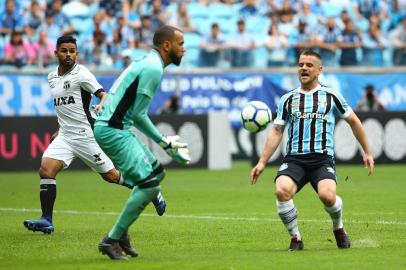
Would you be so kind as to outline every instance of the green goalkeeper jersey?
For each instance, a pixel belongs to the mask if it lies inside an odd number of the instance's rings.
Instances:
[[[153,97],[154,96],[163,76],[164,64],[158,51],[152,50],[147,56],[137,61],[135,61],[128,67],[124,71],[115,82],[109,92],[104,101],[102,109],[96,121],[95,126],[107,126],[119,129],[129,129],[134,126],[146,135],[151,138],[156,142],[161,141],[162,135],[153,124],[147,115],[149,106]]]

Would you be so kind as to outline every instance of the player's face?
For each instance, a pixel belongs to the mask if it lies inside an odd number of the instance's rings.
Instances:
[[[174,38],[171,43],[171,47],[169,51],[169,56],[171,60],[172,63],[178,66],[179,66],[182,58],[186,50],[185,51],[184,44],[184,40],[183,33],[179,31],[175,31],[175,35]]]
[[[77,55],[78,55],[77,48],[75,44],[73,43],[62,43],[57,49],[55,52],[55,56],[57,57],[58,61],[59,64],[65,66],[71,66],[75,64]]]
[[[301,55],[299,59],[298,70],[299,79],[302,85],[306,87],[313,86],[318,83],[318,77],[322,71],[322,67],[321,62],[318,58],[312,55]]]

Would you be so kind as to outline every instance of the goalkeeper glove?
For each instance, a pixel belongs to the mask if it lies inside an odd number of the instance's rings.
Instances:
[[[180,142],[180,137],[177,135],[173,136],[163,136],[159,144],[166,152],[169,156],[170,156],[177,162],[183,164],[189,164],[190,160],[189,150],[188,152],[187,144],[185,143]]]

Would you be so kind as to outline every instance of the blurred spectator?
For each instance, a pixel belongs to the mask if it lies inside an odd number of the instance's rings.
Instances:
[[[97,14],[100,19],[101,19],[100,26],[100,27],[105,34],[106,36],[106,40],[112,40],[113,38],[113,33],[116,26],[117,21],[115,17],[110,15],[103,9],[101,9]]]
[[[380,12],[379,8],[379,4],[380,0],[355,0],[354,3],[354,10],[355,12],[359,12],[364,18],[369,19],[370,17],[373,13],[378,13]]]
[[[404,17],[402,23],[397,27],[390,33],[391,41],[392,44],[394,48],[393,49],[393,64],[396,66],[402,65],[406,65],[406,17]]]
[[[107,54],[112,58],[113,64],[117,64],[119,66],[123,66],[123,64],[118,62],[122,61],[123,50],[130,50],[136,47],[135,33],[134,33],[133,29],[128,26],[126,22],[126,18],[124,16],[120,16],[118,19],[117,25],[113,32],[113,39],[107,42]]]
[[[354,26],[354,22],[350,19],[345,22],[345,27],[341,35],[338,39],[338,47],[341,48],[340,65],[345,66],[355,66],[358,64],[356,52],[357,48],[361,47],[361,38],[359,34],[355,31]]]
[[[39,34],[39,38],[37,42],[36,42],[32,45],[33,51],[33,55],[34,63],[41,67],[45,67],[55,62],[56,63],[54,59],[55,59],[54,55],[55,47],[54,43],[49,40],[45,31],[41,31]]]
[[[314,43],[314,38],[311,34],[305,22],[299,22],[298,28],[293,31],[294,35],[291,35],[291,39],[293,43],[294,55],[294,60],[289,62],[292,62],[289,64],[296,64],[299,58],[300,53],[304,50],[313,47]]]
[[[100,9],[104,9],[108,15],[112,17],[116,16],[116,14],[121,14],[122,12],[122,1],[120,0],[101,0],[99,4]]]
[[[4,12],[0,14],[0,34],[5,35],[11,34],[13,30],[17,28],[20,29],[23,27],[23,22],[21,14],[18,11],[14,0],[6,0],[5,3],[5,8]]]
[[[44,13],[41,7],[37,1],[33,1],[28,13],[25,14],[23,18],[23,23],[25,32],[30,40],[32,40],[37,30],[40,26],[41,25],[44,18]]]
[[[351,18],[347,10],[343,10],[340,14],[340,17],[336,20],[336,24],[339,29],[343,31],[345,28],[346,24],[348,20],[351,20]]]
[[[369,27],[376,27],[380,29],[384,34],[386,34],[388,25],[386,25],[381,21],[380,16],[377,15],[379,14],[371,14],[371,16],[369,18]]]
[[[280,20],[278,23],[278,29],[280,33],[288,37],[294,32],[295,32],[296,27],[293,21],[293,13],[290,12],[290,11],[287,11],[279,13],[280,19]]]
[[[296,26],[297,24],[298,26],[299,20],[306,23],[308,26],[309,27],[314,29],[314,28],[318,26],[318,17],[312,12],[310,4],[307,2],[303,2],[301,6],[301,9],[295,18],[294,22]]]
[[[388,42],[386,38],[381,34],[379,29],[375,26],[370,26],[368,34],[364,35],[362,38],[363,65],[370,66],[384,66],[383,52],[387,46]]]
[[[120,59],[114,63],[114,67],[117,69],[122,70],[129,66],[132,62],[132,57],[131,50],[129,49],[125,49],[127,50],[123,50],[121,55],[121,59]]]
[[[217,23],[213,23],[211,26],[211,31],[208,36],[204,38],[200,46],[199,66],[206,67],[214,67],[218,66],[220,60],[222,55],[221,54],[224,47],[225,41],[223,38]]]
[[[138,38],[138,47],[144,49],[149,50],[152,46],[153,42],[153,38],[154,32],[152,28],[152,21],[151,16],[147,15],[144,15],[141,19],[141,27],[138,31],[137,40]]]
[[[377,95],[373,85],[368,84],[365,88],[365,91],[363,96],[360,101],[355,110],[358,111],[368,112],[373,111],[383,111],[385,110],[385,106],[383,104],[379,99]]]
[[[139,1],[137,0],[133,0],[135,1],[131,1],[132,3],[125,4],[123,7],[124,11],[124,16],[127,16],[127,22],[128,26],[134,30],[134,31],[140,28],[141,26],[141,19],[139,11]]]
[[[180,108],[179,97],[176,95],[172,95],[165,103],[163,107],[160,111],[160,114],[177,114],[180,112]]]
[[[260,0],[258,4],[258,8],[261,16],[269,16],[272,14],[276,14],[278,10],[278,7],[274,0]]]
[[[369,20],[364,17],[363,16],[360,12],[354,12],[354,20],[355,28],[360,30],[362,33],[366,33],[368,31],[369,25]]]
[[[5,45],[5,63],[7,64],[14,65],[19,68],[27,64],[32,64],[34,57],[32,47],[27,43],[23,41],[23,34],[22,30],[14,30],[11,35],[10,42]]]
[[[335,24],[335,19],[331,17],[327,19],[325,26],[322,27],[316,40],[316,45],[319,49],[320,54],[323,60],[323,66],[334,66],[336,63],[336,59],[337,41],[341,33],[337,26]]]
[[[81,0],[71,0],[69,1],[64,1],[63,3],[62,12],[70,18],[76,17],[77,18],[86,18],[92,15],[92,10],[91,4],[99,1]]]
[[[50,7],[50,11],[51,11],[53,15],[54,23],[59,26],[64,35],[70,35],[74,33],[75,29],[71,23],[71,22],[68,16],[62,12],[63,1],[61,0],[53,0]]]
[[[133,29],[128,26],[126,17],[122,16],[121,14],[117,20],[117,24],[116,27],[113,32],[113,39],[116,39],[116,43],[119,39],[121,42],[116,44],[121,47],[123,49],[131,48],[135,48],[136,46],[135,34]]]
[[[243,4],[241,8],[239,10],[239,14],[240,18],[245,18],[249,16],[257,16],[259,13],[259,11],[256,5],[257,5],[257,0],[243,0]]]
[[[184,32],[195,32],[195,29],[191,21],[185,4],[181,2],[181,3],[178,4],[177,11],[176,13],[172,14],[170,21],[170,24],[180,29]]]
[[[268,35],[265,40],[265,44],[268,50],[268,67],[272,67],[283,66],[286,64],[287,51],[289,44],[288,39],[283,35],[279,33],[278,28],[276,23],[272,23],[268,32]]]
[[[162,4],[161,0],[152,0],[151,9],[151,14],[150,12],[152,22],[151,23],[152,30],[154,31],[164,25],[168,22],[170,16],[168,12]]]
[[[232,67],[248,67],[252,65],[253,61],[252,49],[256,48],[255,47],[255,42],[252,36],[246,30],[245,24],[244,20],[239,20],[237,23],[237,32],[233,35],[231,35],[226,45],[230,48],[230,61]]]
[[[94,68],[104,68],[113,66],[113,61],[108,52],[107,47],[107,43],[105,42],[106,36],[104,32],[100,28],[96,28],[93,33],[92,39],[86,51],[86,63],[90,66]],[[95,15],[94,19],[97,17]],[[83,50],[82,53],[83,55]]]
[[[59,26],[55,23],[53,15],[54,15],[52,11],[47,11],[45,17],[45,21],[37,30],[36,36],[39,37],[39,33],[43,31],[45,31],[47,34],[48,39],[53,42],[56,43],[56,41],[61,34],[61,30]]]
[[[95,44],[99,44],[103,43],[106,38],[106,35],[101,26],[102,22],[102,18],[103,14],[101,13],[97,13],[93,18],[93,22],[94,28],[92,34],[93,42],[97,43]]]
[[[296,1],[288,0],[282,0],[282,3],[280,5],[279,12],[282,13],[286,13],[293,14],[297,13],[298,10],[296,5],[295,4]]]

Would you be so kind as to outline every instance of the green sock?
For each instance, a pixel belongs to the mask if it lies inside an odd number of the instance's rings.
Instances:
[[[121,236],[131,225],[139,216],[148,204],[154,199],[155,199],[160,191],[160,186],[150,188],[140,189],[135,186],[122,212],[111,230],[108,234],[109,238],[118,240]]]

